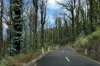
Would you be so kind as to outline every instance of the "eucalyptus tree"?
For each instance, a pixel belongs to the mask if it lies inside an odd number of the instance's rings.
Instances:
[[[12,32],[13,36],[12,34],[13,37],[10,38],[12,38],[11,43],[12,43],[14,47],[14,51],[12,52],[15,53],[11,55],[19,54],[21,49],[20,45],[21,47],[21,42],[23,39],[22,38],[23,24],[23,20],[22,16],[23,12],[23,0],[12,0],[12,27],[13,31],[12,29],[13,34]]]
[[[46,12],[47,4],[47,0],[41,0],[40,7],[41,20],[41,43],[42,45],[40,46],[44,47],[44,27],[46,20]]]
[[[67,39],[68,42],[69,36],[69,32],[68,21],[66,17],[66,14],[64,12],[63,17],[63,18],[66,30],[64,31],[66,32],[65,35]]]
[[[8,42],[7,47],[7,54],[11,55],[12,53],[11,54],[12,48],[12,42],[11,44],[12,37],[11,39],[12,35],[11,37],[12,33],[12,26],[11,28],[12,24],[11,26],[12,22],[12,0],[10,0],[10,8],[9,6],[10,10],[8,13],[9,13],[10,21],[7,22],[8,27],[7,32],[7,44]]]
[[[98,0],[92,0],[94,1],[88,0],[89,2],[90,7],[89,10],[89,16],[90,20],[91,24],[90,22],[91,26],[91,31],[94,32],[95,31],[95,27],[99,26],[100,25],[99,20],[100,22],[100,1]]]
[[[58,40],[62,40],[62,31],[61,24],[62,26],[62,21],[61,17],[57,17],[57,21],[58,27],[58,33],[59,37]]]
[[[33,33],[32,35],[33,31],[33,26],[31,25],[34,25],[33,22],[34,21],[33,18],[35,15],[33,14],[34,12],[32,11],[34,11],[32,7],[30,10],[29,16],[28,14],[29,18],[29,20],[30,24],[29,22],[30,32],[30,45],[33,45],[33,41],[32,43],[33,39]]]
[[[2,25],[3,19],[2,21],[3,13],[3,0],[0,0],[0,61],[2,59],[3,53],[3,34],[2,33],[3,29]]]
[[[37,44],[37,28],[38,16],[38,0],[33,0],[34,11],[35,13],[34,14],[35,16],[33,18],[34,22],[33,20],[33,36],[34,40],[33,38],[33,44],[34,50],[36,50]]]
[[[64,3],[59,3],[59,2],[57,3],[66,9],[66,10],[70,12],[70,13],[71,14],[66,16],[71,20],[72,24],[72,41],[75,41],[75,16],[74,18],[75,14],[74,12],[75,10],[76,5],[75,7],[76,3],[76,0],[69,0]],[[70,15],[71,15],[71,16],[70,17]]]
[[[91,32],[94,32],[95,31],[94,24],[95,24],[94,21],[94,14],[95,16],[94,11],[94,0],[88,0],[89,2],[90,8],[89,13],[90,25]]]

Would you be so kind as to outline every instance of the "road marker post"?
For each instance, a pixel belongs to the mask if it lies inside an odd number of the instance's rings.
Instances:
[[[50,51],[50,47],[48,47],[48,51]]]
[[[44,54],[44,48],[42,46],[42,54]]]
[[[87,55],[87,49],[85,49],[85,55]]]

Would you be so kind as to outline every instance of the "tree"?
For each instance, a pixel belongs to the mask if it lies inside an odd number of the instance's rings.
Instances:
[[[89,8],[89,13],[90,25],[91,32],[93,32],[97,29],[95,29],[96,23],[95,21],[97,21],[96,14],[97,16],[96,11],[97,11],[96,8],[97,10],[96,4],[96,0],[88,0],[89,2],[90,7]]]
[[[2,24],[3,19],[2,21],[3,13],[3,0],[0,0],[0,9],[1,7],[0,12],[0,59],[1,61],[3,54],[2,56],[3,52],[3,35],[2,32],[3,30],[2,27],[3,29]]]
[[[12,41],[11,41],[14,46],[15,51],[14,49],[13,53],[14,52],[13,56],[15,54],[19,54],[21,49],[20,48],[21,44],[20,46],[22,40],[21,36],[22,37],[23,24],[23,20],[22,15],[23,11],[22,6],[23,8],[23,0],[13,0],[12,3],[13,4],[14,4],[12,7],[12,15],[13,13],[12,22],[13,34]]]
[[[12,38],[11,34],[12,36],[12,24],[11,26],[12,22],[12,0],[10,0],[10,9],[9,13],[10,21],[7,22],[7,24],[9,28],[7,30],[7,38],[8,44],[7,48],[11,48],[8,50],[8,54],[11,55],[12,55],[11,51],[12,51],[11,47],[12,43],[11,42]]]
[[[65,30],[66,28],[65,33],[66,31],[65,35],[67,39],[68,42],[69,36],[69,32],[68,21],[66,18],[66,14],[64,14],[63,17],[64,22],[65,26]]]
[[[74,12],[75,8],[76,0],[68,0],[70,1],[66,1],[65,5],[64,3],[59,3],[59,2],[57,3],[66,9],[66,10],[70,12],[71,16],[67,15],[67,16],[72,22],[72,41],[75,41],[75,19],[74,15],[75,17]]]
[[[44,47],[44,25],[46,21],[46,10],[47,4],[47,0],[41,0],[40,8],[41,18],[41,43],[42,45],[40,46]]]
[[[33,38],[33,44],[34,50],[36,50],[37,44],[37,28],[38,16],[38,0],[33,0],[33,4],[34,8],[35,12],[34,10],[35,14],[34,12],[35,16],[33,18],[34,22],[33,20],[33,28],[34,26],[33,31],[33,36],[34,40]]]
[[[61,27],[62,21],[61,17],[57,17],[58,31],[59,39],[60,40],[62,40],[62,28]]]
[[[29,16],[29,20],[30,24],[29,22],[30,32],[30,45],[33,45],[32,40],[33,40],[32,36],[33,37],[32,31],[33,33],[32,29],[33,30],[32,26],[34,14],[33,13],[33,7],[32,9],[31,7],[30,12],[28,16]]]

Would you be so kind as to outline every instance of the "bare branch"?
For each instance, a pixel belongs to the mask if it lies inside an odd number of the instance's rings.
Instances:
[[[24,9],[25,11],[26,6],[29,4],[30,0],[27,0],[29,1],[25,4]]]
[[[6,22],[5,22],[8,26],[8,23],[11,21],[9,21],[4,17],[2,18],[4,18]]]

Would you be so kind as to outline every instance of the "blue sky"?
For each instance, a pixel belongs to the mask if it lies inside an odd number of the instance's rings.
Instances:
[[[61,10],[60,6],[54,1],[56,0],[48,0],[47,13],[47,17],[49,17],[50,25],[54,25],[55,24],[54,19],[55,14],[59,13]],[[9,0],[4,0],[5,7],[9,7]],[[3,29],[4,27],[3,32],[3,34],[6,35],[6,29],[4,28],[7,28],[7,25],[3,24]],[[55,1],[61,2],[64,0],[57,0]],[[25,4],[28,0],[25,0],[24,0]],[[32,2],[29,3],[32,4]],[[30,0],[28,1],[32,1]],[[29,6],[30,8],[30,5]]]
[[[54,18],[56,14],[60,13],[61,9],[62,10],[60,6],[56,3],[56,1],[61,2],[64,0],[48,0],[47,13],[47,17],[49,17],[50,24],[53,25],[51,27],[55,25]]]
[[[62,2],[64,0],[48,0],[47,13],[47,17],[49,17],[51,23],[52,22],[53,24],[53,19],[54,15],[60,12],[61,10],[60,6],[54,1]],[[9,0],[4,0],[5,6],[6,7],[10,7],[8,6],[9,4]],[[29,1],[27,0],[23,0],[25,3]],[[31,4],[32,4],[32,2],[28,3]],[[33,0],[28,0],[31,1]],[[30,4],[29,7],[31,6]]]

